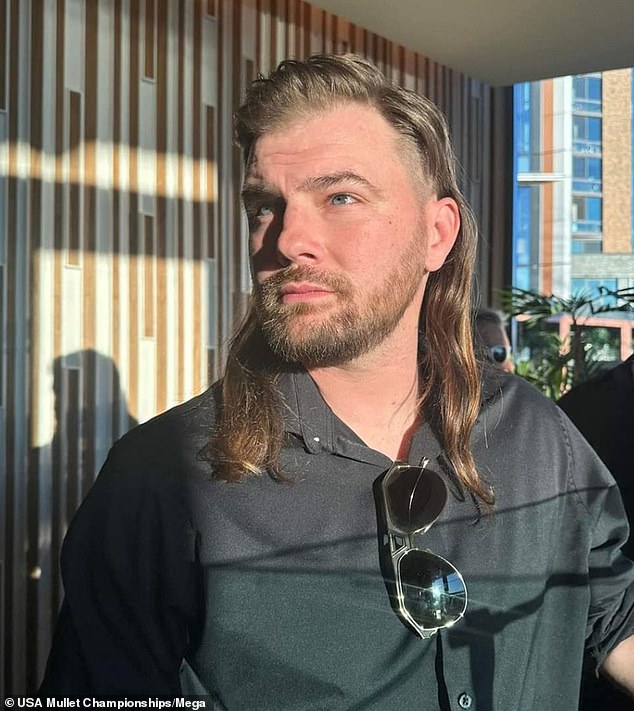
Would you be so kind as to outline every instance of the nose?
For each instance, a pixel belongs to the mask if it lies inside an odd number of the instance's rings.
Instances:
[[[292,264],[309,264],[319,260],[322,249],[318,220],[308,210],[296,205],[287,205],[283,217],[280,231],[276,241],[276,251],[279,262],[285,266]]]

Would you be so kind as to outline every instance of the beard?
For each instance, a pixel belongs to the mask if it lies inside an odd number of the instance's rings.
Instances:
[[[254,286],[254,304],[256,316],[266,340],[276,357],[289,366],[302,366],[306,368],[341,366],[370,352],[384,341],[395,329],[414,298],[425,273],[423,256],[420,243],[424,236],[418,232],[410,242],[392,271],[373,289],[365,293],[362,304],[355,300],[355,285],[347,276],[304,266],[289,266]],[[326,287],[337,300],[338,304],[300,303],[283,303],[281,290],[287,283],[305,281]]]

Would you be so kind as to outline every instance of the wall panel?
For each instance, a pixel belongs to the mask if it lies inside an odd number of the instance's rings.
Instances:
[[[489,88],[301,0],[0,0],[0,565],[1,693],[15,695],[33,692],[41,675],[62,590],[58,568],[59,547],[70,519],[91,484],[111,442],[133,425],[200,391],[218,374],[232,329],[244,311],[249,287],[245,225],[239,210],[240,158],[231,141],[231,116],[256,72],[268,72],[279,59],[329,50],[363,52],[397,81],[432,96],[448,114],[464,170],[464,187],[483,223],[491,224],[490,167],[499,145],[491,133],[492,94]]]

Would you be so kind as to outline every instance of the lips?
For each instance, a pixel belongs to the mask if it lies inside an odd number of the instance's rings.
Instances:
[[[316,284],[302,282],[304,283],[293,283],[284,285],[281,289],[282,295],[305,294],[312,293],[333,293],[332,290],[324,286]]]
[[[283,285],[280,290],[282,301],[286,303],[301,301],[308,301],[314,299],[327,297],[335,293],[330,289],[322,285],[306,282],[287,284]]]

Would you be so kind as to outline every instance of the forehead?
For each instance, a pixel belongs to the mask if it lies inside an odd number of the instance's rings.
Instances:
[[[299,178],[303,169],[320,172],[347,169],[367,171],[384,171],[390,166],[410,174],[416,161],[413,155],[414,151],[374,107],[351,103],[345,105],[290,119],[274,130],[261,136],[256,142],[252,157],[247,168],[247,179],[266,178],[269,171],[284,171],[289,174],[297,172]]]
[[[507,338],[504,327],[490,322],[484,322],[478,327],[482,338],[486,345],[505,345]]]

